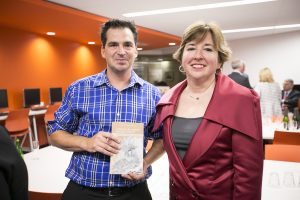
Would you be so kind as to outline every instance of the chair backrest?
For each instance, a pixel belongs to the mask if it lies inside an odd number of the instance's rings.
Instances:
[[[52,104],[54,105],[49,105],[45,114],[44,119],[45,123],[47,124],[48,121],[53,120],[54,120],[54,115],[55,111],[59,108],[60,104]]]
[[[280,131],[275,131],[274,137],[273,144],[285,144],[296,145],[300,145],[300,131],[299,133],[295,133]]]
[[[287,162],[300,162],[300,147],[299,145],[295,145],[277,144],[266,144],[265,147],[265,159],[268,160],[289,161]]]
[[[14,132],[23,131],[29,128],[30,127],[29,120],[29,109],[27,108],[22,108],[24,109],[12,110],[8,113],[7,119],[5,121],[5,125],[6,129],[10,132]]]

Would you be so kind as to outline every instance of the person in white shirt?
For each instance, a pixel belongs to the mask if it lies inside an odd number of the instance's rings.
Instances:
[[[266,67],[261,70],[259,74],[259,82],[254,88],[260,97],[260,104],[261,108],[262,116],[266,118],[270,118],[274,116],[279,116],[282,114],[281,105],[281,91],[280,87],[278,83],[274,81],[272,73],[270,69]]]

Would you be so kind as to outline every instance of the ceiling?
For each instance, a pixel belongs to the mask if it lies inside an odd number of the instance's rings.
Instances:
[[[280,0],[254,4],[201,10],[175,13],[125,18],[122,14],[131,12],[146,11],[158,9],[175,8],[185,6],[193,6],[201,4],[209,4],[225,2],[230,2],[225,0],[153,0],[149,1],[135,0],[52,0],[45,1],[39,0],[1,0],[0,15],[0,24],[38,33],[43,34],[47,31],[53,31],[57,32],[57,36],[84,43],[92,40],[99,43],[99,26],[109,18],[119,18],[133,20],[139,27],[139,41],[138,46],[148,50],[169,47],[168,42],[174,42],[179,45],[181,34],[188,25],[198,20],[215,21],[225,30],[295,24],[300,24],[300,0]],[[294,28],[236,33],[224,33],[227,40],[232,40],[286,32],[300,30],[300,27]]]

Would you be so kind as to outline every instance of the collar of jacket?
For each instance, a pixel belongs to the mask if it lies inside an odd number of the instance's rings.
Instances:
[[[261,140],[261,117],[259,99],[258,95],[254,91],[239,85],[225,75],[220,74],[216,76],[216,85],[211,99],[203,118],[223,125],[231,128],[249,136],[257,140]],[[167,118],[175,115],[177,103],[180,95],[187,85],[187,81],[184,80],[165,93],[157,105],[157,114],[154,125],[154,130],[156,130],[161,124]]]

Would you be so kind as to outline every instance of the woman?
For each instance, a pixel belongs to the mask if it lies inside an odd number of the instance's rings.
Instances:
[[[259,83],[255,86],[255,90],[258,94],[260,97],[260,103],[262,115],[263,118],[270,119],[274,116],[278,116],[282,115],[281,104],[281,90],[279,84],[275,82],[274,81],[272,73],[270,69],[266,67],[261,70],[259,74]]]
[[[226,76],[222,75],[220,71],[224,62],[228,60],[230,52],[219,27],[213,23],[198,22],[190,26],[185,30],[180,47],[173,56],[181,63],[180,70],[186,74],[186,80],[177,84],[164,95],[157,106],[157,115],[154,126],[154,130],[163,125],[163,133],[164,147],[168,155],[170,166],[170,199],[184,200],[197,199],[217,200],[215,199],[227,200],[231,199],[256,200],[260,199],[263,163],[261,116],[258,96],[254,91],[239,85]]]

